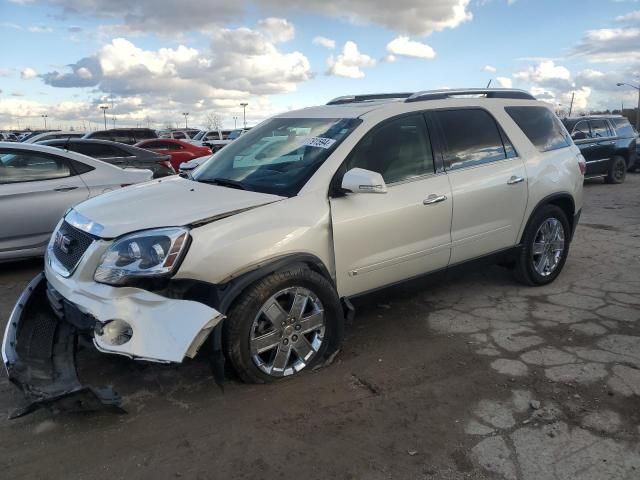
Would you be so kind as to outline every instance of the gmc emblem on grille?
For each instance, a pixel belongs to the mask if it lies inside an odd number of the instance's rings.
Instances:
[[[69,237],[58,231],[56,233],[54,243],[63,253],[67,254],[71,254],[71,248],[73,241],[73,239]]]

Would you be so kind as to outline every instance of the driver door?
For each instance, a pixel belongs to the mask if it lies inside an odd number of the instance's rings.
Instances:
[[[354,148],[341,170],[345,172],[356,167],[380,173],[387,184],[387,193],[351,193],[330,199],[338,292],[342,296],[350,296],[446,267],[450,260],[452,207],[451,190],[447,176],[443,171],[437,173],[425,120],[422,114],[416,113],[389,120],[376,127]]]

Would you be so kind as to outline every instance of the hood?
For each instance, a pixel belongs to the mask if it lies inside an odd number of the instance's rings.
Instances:
[[[230,213],[245,210],[284,199],[285,197],[229,188],[196,182],[176,176],[172,176],[146,183],[134,185],[92,198],[74,207],[75,211],[87,219],[102,226],[99,236],[103,238],[114,238],[130,232],[152,228],[172,226],[182,226],[222,217]]]

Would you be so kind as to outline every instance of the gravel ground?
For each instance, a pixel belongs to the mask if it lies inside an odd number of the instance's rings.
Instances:
[[[490,478],[521,479],[640,479],[640,174],[615,187],[592,180],[585,185],[586,206],[564,271],[553,285],[541,288],[520,288],[505,269],[495,266],[474,266],[443,279],[413,282],[358,301],[355,321],[348,326],[344,349],[331,366],[276,385],[256,386],[229,381],[223,392],[214,384],[204,355],[179,366],[154,365],[88,351],[81,353],[81,376],[98,384],[113,384],[122,395],[129,414],[58,414],[42,411],[18,420],[0,419],[0,477],[10,479],[262,478],[435,479]],[[41,269],[38,261],[0,266],[0,317],[4,323],[23,286]],[[2,372],[0,379],[0,412],[9,413],[21,397]]]

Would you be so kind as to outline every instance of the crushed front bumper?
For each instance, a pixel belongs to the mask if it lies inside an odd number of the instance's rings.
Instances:
[[[70,324],[59,320],[52,311],[46,298],[46,280],[42,272],[31,281],[19,298],[8,320],[2,345],[2,356],[10,381],[24,392],[26,403],[10,414],[9,418],[16,418],[27,414],[39,408],[50,407],[64,411],[95,410],[105,408],[120,412],[124,412],[120,407],[120,398],[112,389],[83,386],[77,377],[75,358],[77,338],[77,330]]]
[[[95,347],[101,352],[124,355],[134,359],[161,362],[182,362],[185,357],[194,357],[212,330],[225,316],[200,302],[167,298],[141,289],[125,287],[115,288],[79,279],[63,278],[48,269],[32,280],[15,305],[6,328],[2,349],[3,358],[10,380],[24,392],[27,404],[10,416],[21,416],[43,406],[51,406],[61,410],[90,410],[106,406],[113,409],[119,409],[120,399],[111,389],[88,387],[81,384],[76,373],[75,352],[79,331],[92,336]],[[128,338],[114,342],[107,334],[109,324],[115,321],[126,322]]]

